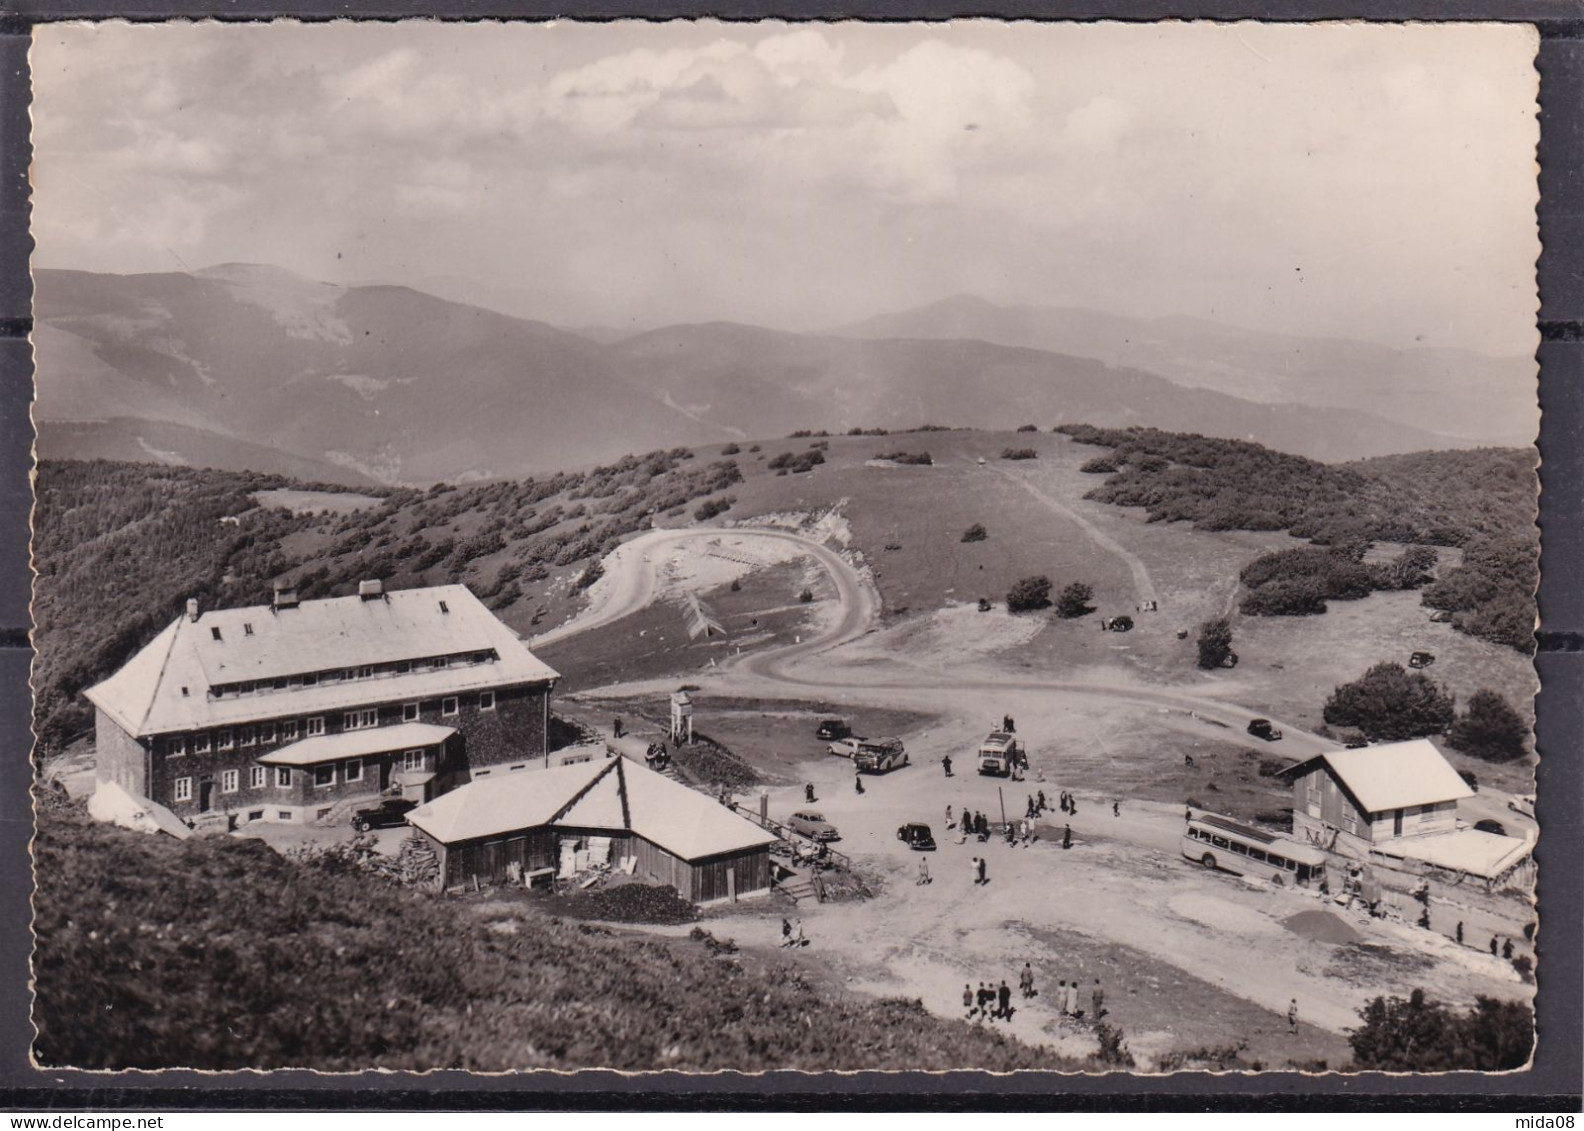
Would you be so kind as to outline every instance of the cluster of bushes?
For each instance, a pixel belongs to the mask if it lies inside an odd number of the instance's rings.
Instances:
[[[1016,430],[1019,433],[1034,433],[1038,432],[1038,427],[1031,423],[1019,426]]]
[[[823,452],[815,447],[798,453],[785,452],[774,457],[765,465],[779,474],[810,472],[814,467],[826,462]]]
[[[36,842],[35,1056],[44,1066],[106,1070],[186,1067],[207,1070],[279,1068],[502,1071],[527,1068],[647,1070],[902,1069],[1074,1070],[1078,1064],[972,1026],[931,1016],[919,1006],[861,1000],[774,961],[725,962],[689,939],[636,938],[520,908],[528,929],[495,933],[465,904],[382,882],[338,859],[288,861],[257,840],[198,838],[180,843],[100,825],[69,811],[42,813]]]
[[[831,434],[826,430],[815,430],[802,429],[791,432],[788,438],[828,437]]]
[[[1009,447],[1002,450],[1001,458],[1007,460],[1026,460],[1038,458],[1036,450],[1031,448],[1013,448]]]
[[[1140,428],[1106,429],[1080,424],[1057,428],[1077,441],[1112,449],[1084,464],[1082,470],[1109,476],[1086,497],[1111,504],[1145,507],[1150,521],[1192,521],[1200,530],[1283,530],[1321,546],[1350,546],[1388,540],[1412,546],[1392,567],[1369,569],[1369,588],[1413,588],[1426,582],[1432,564],[1426,547],[1463,547],[1466,561],[1425,589],[1425,604],[1452,612],[1455,629],[1532,653],[1537,564],[1535,455],[1531,450],[1497,449],[1411,453],[1333,466],[1273,451],[1254,443]],[[1358,588],[1362,575],[1347,566],[1311,559],[1310,567],[1278,580],[1245,611],[1291,615],[1322,612],[1325,600]]]
[[[910,465],[929,466],[933,464],[932,456],[926,451],[916,452],[898,451],[876,455],[874,459],[888,461],[903,465]]]
[[[1460,1071],[1501,1072],[1524,1068],[1534,1049],[1534,1011],[1525,1003],[1499,1000],[1477,994],[1474,1005],[1461,1014],[1427,997],[1422,989],[1414,989],[1407,999],[1379,996],[1360,1010],[1362,1024],[1349,1035],[1356,1070],[1418,1073]]]
[[[737,502],[734,495],[726,495],[706,500],[694,512],[694,518],[698,521],[706,521],[730,509]]]
[[[1410,672],[1397,663],[1385,662],[1371,667],[1359,680],[1336,687],[1324,706],[1324,720],[1328,725],[1355,729],[1367,739],[1393,741],[1445,734],[1450,745],[1476,758],[1495,763],[1514,761],[1526,753],[1530,729],[1519,714],[1498,692],[1484,688],[1472,694],[1463,713],[1457,714],[1453,697],[1423,672]]]
[[[986,528],[981,524],[975,523],[965,530],[961,536],[960,541],[964,543],[969,543],[985,541],[988,536]]]
[[[1367,564],[1362,560],[1369,547],[1366,543],[1352,542],[1334,546],[1306,546],[1274,552],[1253,560],[1239,575],[1248,591],[1239,606],[1246,615],[1289,616],[1319,615],[1327,611],[1326,600],[1358,600],[1377,590],[1401,590],[1421,587],[1431,578],[1438,554],[1431,546],[1408,546],[1389,563]]]
[[[853,427],[848,430],[847,436],[885,436],[889,434],[888,429],[879,427],[866,429],[861,427]]]
[[[1094,611],[1089,603],[1093,596],[1092,587],[1077,581],[1064,587],[1053,602],[1051,598],[1053,584],[1049,577],[1040,574],[1022,579],[1015,583],[1007,593],[1006,602],[1009,612],[1015,613],[1041,610],[1055,606],[1056,615],[1065,618],[1076,618]]]

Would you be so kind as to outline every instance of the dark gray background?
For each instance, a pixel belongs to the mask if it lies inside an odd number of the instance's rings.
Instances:
[[[1196,0],[1168,6],[1143,0],[1002,0],[969,7],[960,0],[800,0],[709,6],[677,0],[580,0],[565,8],[543,0],[419,0],[413,3],[173,3],[169,0],[48,0],[0,6],[0,460],[0,833],[0,1104],[19,1110],[102,1108],[597,1108],[714,1108],[779,1110],[791,1107],[1030,1109],[1452,1108],[1524,1111],[1577,1110],[1584,1081],[1581,977],[1584,973],[1584,846],[1579,751],[1584,741],[1584,374],[1584,0],[1526,0],[1520,3],[1308,0],[1296,4]],[[307,1072],[249,1074],[40,1072],[29,1065],[30,841],[29,530],[32,427],[28,207],[28,41],[32,23],[85,18],[397,18],[418,14],[449,18],[647,17],[940,19],[957,16],[1084,19],[1490,19],[1535,23],[1541,30],[1541,334],[1542,553],[1539,745],[1539,1044],[1533,1070],[1501,1077],[1315,1077],[1270,1073],[1255,1077],[1093,1077],[894,1074],[628,1077],[602,1072],[477,1077],[464,1074],[323,1077]]]

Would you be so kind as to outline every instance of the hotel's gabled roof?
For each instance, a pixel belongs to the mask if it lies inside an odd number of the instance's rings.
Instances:
[[[264,606],[205,611],[196,620],[183,614],[111,677],[87,690],[84,695],[127,732],[138,737],[421,698],[502,686],[554,682],[559,675],[535,657],[516,635],[462,585],[389,591],[373,599],[355,596],[305,601],[289,609]],[[362,679],[215,698],[208,693],[216,685],[271,682],[288,676],[384,664],[427,657],[493,652],[499,660]]]
[[[1325,763],[1368,813],[1460,800],[1473,796],[1473,792],[1432,743],[1425,739],[1407,741],[1350,749],[1328,751],[1282,771],[1282,776],[1290,780],[1303,776],[1320,763]]]

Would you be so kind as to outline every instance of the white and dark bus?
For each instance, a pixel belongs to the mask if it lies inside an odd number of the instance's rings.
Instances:
[[[1256,877],[1269,874],[1284,881],[1305,884],[1321,882],[1325,877],[1326,856],[1321,850],[1216,814],[1202,813],[1190,816],[1181,843],[1181,854],[1207,868]]]

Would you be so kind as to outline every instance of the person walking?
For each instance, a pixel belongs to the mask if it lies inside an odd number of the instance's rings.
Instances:
[[[1041,814],[1048,809],[1047,800],[1043,790],[1037,791],[1037,813]]]
[[[1034,976],[1030,964],[1026,962],[1020,976],[1020,989],[1024,1000],[1034,997]]]
[[[988,1016],[989,1011],[988,1006],[992,996],[985,983],[981,982],[976,994],[976,1003],[978,1012],[981,1017]]]
[[[979,869],[980,863],[980,858],[976,856],[971,859],[971,871],[973,878],[973,882],[976,886],[981,882]]]
[[[1055,994],[1055,1003],[1058,1010],[1065,1016],[1069,1013],[1067,1009],[1066,984],[1065,978],[1058,981],[1058,988]]]
[[[1120,804],[1119,800],[1114,800],[1112,808],[1114,818],[1120,817]]]
[[[792,929],[792,925],[788,919],[783,918],[781,926],[781,939],[780,946],[784,948],[791,945]]]
[[[1077,980],[1073,979],[1068,983],[1065,1012],[1075,1019],[1081,1017],[1081,1012],[1079,1008],[1078,987]]]
[[[949,802],[945,808],[945,827],[948,829],[954,828],[953,807]]]
[[[865,791],[861,774],[855,773],[855,792],[859,795],[863,795]]]
[[[1072,834],[1070,824],[1064,826],[1063,840],[1062,845],[1063,850],[1067,850],[1071,848],[1072,844]]]
[[[973,992],[970,984],[965,984],[962,999],[965,1012],[965,1019],[972,1019],[975,1015],[975,1001]]]
[[[921,858],[919,862],[919,872],[917,881],[917,885],[921,886],[930,884],[932,881],[929,871],[926,859]]]
[[[1290,1002],[1287,1013],[1287,1019],[1289,1027],[1289,1034],[1296,1034],[1299,1013],[1298,1004],[1295,997]]]
[[[987,873],[987,861],[982,857],[978,859],[977,872],[977,882],[981,885],[987,884],[988,880]]]
[[[1462,921],[1458,921],[1455,930],[1455,939],[1459,946],[1464,944],[1464,925]]]
[[[1502,957],[1506,960],[1511,961],[1514,953],[1514,945],[1510,938],[1504,941],[1502,949]]]
[[[1498,938],[1493,935],[1490,941],[1489,948],[1492,956],[1497,956],[1499,951]]]
[[[952,769],[952,762],[950,756],[949,755],[942,757],[942,764],[945,778],[950,778],[953,776]]]
[[[623,726],[621,717],[615,717],[613,720],[613,737],[619,739],[623,737]]]
[[[1011,999],[1011,992],[1004,978],[1000,983],[997,993],[999,1014],[1002,1019],[1010,1020],[1012,1016]]]
[[[805,797],[806,803],[812,804],[816,801],[815,792],[815,788],[812,782],[805,784]]]
[[[1097,977],[1091,994],[1092,1014],[1092,1019],[1097,1022],[1105,1015],[1104,1003],[1105,995],[1099,979]]]

